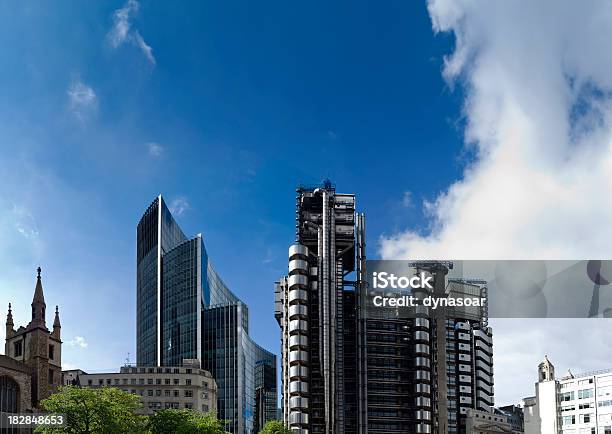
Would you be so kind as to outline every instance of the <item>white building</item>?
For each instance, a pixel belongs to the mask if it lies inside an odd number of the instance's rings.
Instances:
[[[538,381],[535,386],[536,396],[523,399],[525,419],[525,434],[612,434],[612,370],[593,372],[575,376],[569,370],[567,375],[559,380],[555,379],[554,367],[547,357],[538,367]]]

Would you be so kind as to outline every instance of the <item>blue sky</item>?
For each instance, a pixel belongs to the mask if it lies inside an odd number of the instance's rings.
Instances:
[[[27,324],[37,265],[42,265],[47,305],[59,304],[63,327],[65,365],[92,370],[117,369],[135,349],[135,228],[142,213],[157,194],[162,193],[187,234],[203,233],[209,254],[224,281],[250,305],[252,336],[265,347],[278,352],[278,328],[273,317],[273,281],[285,272],[287,248],[294,238],[294,185],[332,178],[340,191],[357,193],[359,208],[367,213],[369,257],[378,256],[379,237],[406,229],[428,231],[420,201],[434,199],[441,189],[460,175],[467,156],[463,151],[459,92],[452,92],[441,76],[443,56],[453,48],[450,35],[433,35],[426,5],[418,2],[314,2],[299,4],[277,1],[255,4],[247,2],[58,2],[51,6],[29,1],[0,5],[0,51],[3,60],[0,75],[0,172],[4,175],[0,190],[0,300],[3,313],[11,300],[17,324]]]
[[[366,212],[369,258],[538,259],[610,259],[612,208],[603,198],[612,195],[612,56],[612,9],[607,1],[542,0],[537,2],[494,2],[473,0],[289,2],[160,2],[128,0],[96,2],[55,1],[52,5],[31,1],[0,3],[0,310],[12,301],[16,325],[27,325],[37,266],[42,265],[47,305],[60,305],[64,343],[64,367],[80,367],[92,371],[116,370],[135,349],[135,236],[137,222],[153,197],[162,192],[187,235],[202,232],[211,258],[224,281],[251,306],[251,333],[262,346],[278,352],[278,328],[273,317],[273,282],[286,271],[286,253],[294,233],[294,186],[331,177],[341,191],[357,193],[359,209]],[[560,372],[609,368],[612,357],[607,320],[541,320],[494,320],[496,402],[504,405],[533,394],[536,366],[547,353]],[[531,345],[523,345],[527,326]]]

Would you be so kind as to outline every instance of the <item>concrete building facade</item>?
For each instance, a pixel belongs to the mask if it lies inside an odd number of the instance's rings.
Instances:
[[[472,434],[498,434],[502,433],[513,434],[522,434],[522,431],[518,431],[514,429],[506,416],[495,412],[490,412],[472,409],[468,409],[465,419],[466,432]]]
[[[612,434],[612,370],[608,370],[574,375],[570,371],[562,378],[556,379],[553,365],[547,357],[538,367],[538,381],[535,385],[536,395],[523,400],[525,419],[525,434],[549,433],[554,434]]]
[[[82,387],[98,388],[107,386],[115,387],[140,396],[143,404],[143,414],[151,414],[160,409],[191,409],[203,412],[217,412],[217,388],[215,380],[209,372],[200,368],[200,363],[196,360],[184,361],[181,366],[169,367],[151,367],[123,366],[118,373],[95,373],[89,374],[82,371],[65,371],[64,376],[65,380],[77,376],[72,380]]]

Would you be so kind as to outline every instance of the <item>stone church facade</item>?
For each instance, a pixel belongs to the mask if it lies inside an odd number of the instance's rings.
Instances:
[[[33,300],[31,306],[31,321],[24,327],[14,328],[12,312],[12,307],[10,303],[6,322],[6,331],[5,354],[0,356],[0,412],[16,413],[21,412],[37,412],[40,408],[40,402],[54,393],[61,384],[61,327],[58,308],[56,307],[52,331],[46,327],[46,307],[41,278],[41,270],[39,266]]]

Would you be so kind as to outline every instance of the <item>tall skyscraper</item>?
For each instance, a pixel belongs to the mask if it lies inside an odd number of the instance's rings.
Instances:
[[[289,273],[275,284],[275,316],[281,328],[283,419],[296,433],[434,433],[441,434],[466,432],[462,422],[469,408],[491,411],[493,406],[492,331],[487,325],[486,311],[463,309],[420,310],[416,317],[402,318],[380,312],[367,314],[365,267],[365,216],[355,212],[355,195],[339,194],[329,181],[319,186],[297,188],[296,200],[296,241],[289,249]],[[446,279],[450,264],[437,262],[414,264],[415,270],[433,276],[434,290],[414,295],[439,297],[471,295],[484,296],[483,282]]]
[[[276,317],[282,329],[282,351],[284,418],[297,433],[344,433],[347,426],[357,429],[357,362],[355,357],[345,357],[345,353],[355,354],[355,282],[349,282],[345,277],[356,270],[357,243],[356,236],[361,230],[361,216],[355,214],[355,197],[351,194],[337,194],[331,183],[327,182],[319,187],[301,187],[297,189],[296,204],[296,240],[289,250],[289,275],[276,284]],[[349,292],[345,287],[354,288]]]
[[[266,363],[276,369],[276,356],[260,347],[249,337],[249,325],[248,308],[223,282],[214,269],[208,257],[201,233],[189,239],[176,222],[160,194],[147,209],[137,226],[137,365],[142,366],[179,366],[184,359],[199,359],[202,363],[202,368],[211,372],[217,382],[218,392],[217,406],[219,418],[228,421],[227,429],[234,434],[254,433],[254,417],[256,404],[255,377],[257,363]],[[266,390],[268,396],[276,395],[276,374],[266,377],[266,384],[258,385]]]

